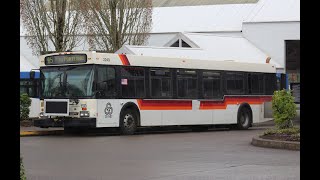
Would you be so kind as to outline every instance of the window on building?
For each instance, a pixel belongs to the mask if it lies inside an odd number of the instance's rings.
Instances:
[[[150,79],[151,83],[150,93],[152,97],[171,97],[172,95],[172,74],[170,70],[171,69],[150,69]]]
[[[177,83],[178,97],[183,98],[196,98],[197,96],[197,75],[197,71],[193,70],[177,70]]]
[[[182,47],[186,47],[191,48],[191,46],[184,41],[182,39]]]
[[[225,81],[226,89],[227,94],[244,94],[245,90],[244,85],[244,74],[239,72],[230,72],[226,73]]]
[[[179,47],[179,39],[170,46],[172,47]]]
[[[121,70],[121,81],[122,93],[122,97],[130,97],[134,98],[138,97],[140,98],[145,97],[145,72],[144,68],[138,67],[122,67]]]
[[[97,69],[97,84],[96,82],[97,88],[97,95],[102,98],[105,97],[112,97],[116,96],[116,79],[115,68],[113,67],[102,66],[98,66]]]
[[[219,72],[211,71],[206,71],[204,72],[203,73],[203,94],[204,98],[218,98],[222,96],[221,91],[221,81],[220,74]]]
[[[264,74],[260,73],[261,74],[255,73],[249,73],[248,76],[248,88],[249,94],[263,94],[264,92]]]
[[[23,79],[23,81],[21,78],[20,83],[20,94],[26,93],[30,97],[38,97],[38,80]]]
[[[173,43],[170,47],[185,47],[191,48],[191,46],[183,40],[181,38],[181,46],[180,45],[180,41],[179,43],[180,39],[177,40],[177,41]]]

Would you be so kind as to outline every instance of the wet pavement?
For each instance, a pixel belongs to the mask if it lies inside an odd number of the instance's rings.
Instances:
[[[152,133],[129,136],[112,136],[102,135],[98,136],[74,135],[30,137],[21,137],[20,143],[21,153],[24,159],[24,164],[28,180],[38,179],[45,180],[52,180],[56,179],[69,180],[103,180],[107,179],[114,180],[182,180],[240,179],[242,180],[257,179],[300,179],[300,152],[286,150],[262,148],[250,145],[252,137],[263,132],[264,128],[255,127],[248,130],[241,131],[233,130],[218,130],[203,132],[194,132],[174,133],[156,134]]]

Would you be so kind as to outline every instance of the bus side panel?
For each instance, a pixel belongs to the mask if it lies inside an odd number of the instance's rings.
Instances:
[[[121,103],[119,100],[109,99],[98,99],[97,102],[97,127],[119,127],[119,118],[121,107]]]
[[[255,123],[260,122],[261,118],[261,114],[264,112],[262,112],[263,108],[262,110],[262,105],[258,104],[260,105],[250,105],[252,112],[252,116],[253,120],[252,118],[253,123]]]
[[[163,121],[162,119],[163,125],[193,125],[208,124],[212,124],[212,111],[194,110],[164,110],[163,113]]]
[[[161,126],[162,124],[162,110],[140,110],[140,118],[141,126]]]
[[[227,109],[219,109],[213,110],[213,124],[236,124],[237,122],[237,113],[239,106],[237,105],[229,105],[225,108]]]

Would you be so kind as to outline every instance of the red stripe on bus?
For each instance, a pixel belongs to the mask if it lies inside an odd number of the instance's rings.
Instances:
[[[225,109],[226,109],[228,105],[232,105],[236,104],[247,103],[251,105],[256,104],[261,104],[272,100],[272,96],[264,97],[225,97],[224,101],[205,101],[207,100],[200,101],[200,105],[199,109],[202,110]],[[137,100],[140,111],[141,110],[192,110],[192,101],[190,100],[185,101],[181,100],[146,100],[139,99]]]
[[[138,99],[138,105],[140,110],[191,110],[192,108],[192,101],[171,100],[144,100]]]
[[[200,107],[199,109],[203,110],[222,109],[226,109],[228,105],[232,105],[237,104],[247,103],[251,105],[260,104],[267,102],[272,100],[272,96],[258,97],[247,97],[243,96],[245,97],[225,97],[224,101],[201,101],[200,103]]]
[[[122,62],[122,65],[130,65],[130,61],[129,63],[127,56],[123,54],[119,54],[119,57]]]

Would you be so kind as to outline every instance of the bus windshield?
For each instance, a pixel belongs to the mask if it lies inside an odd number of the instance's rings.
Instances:
[[[59,67],[55,67],[45,68],[41,70],[43,75],[42,86],[42,94],[43,98],[80,98],[91,97],[95,94],[93,92],[93,88],[94,72],[92,64],[91,66],[77,66]]]

